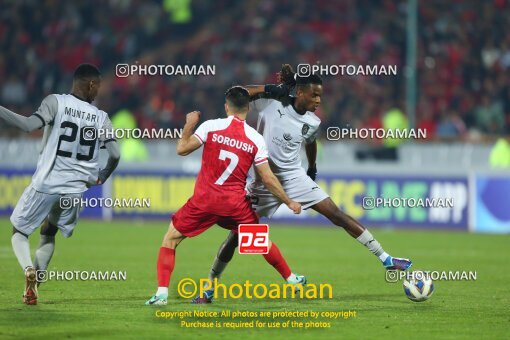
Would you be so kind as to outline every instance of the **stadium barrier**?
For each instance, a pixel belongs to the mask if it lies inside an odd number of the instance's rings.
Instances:
[[[506,233],[510,232],[510,211],[506,206],[506,201],[510,196],[510,176],[498,176],[481,174],[445,176],[367,175],[344,174],[340,175],[329,174],[320,177],[317,182],[331,197],[340,208],[367,226],[378,227],[469,230],[479,232],[495,232]],[[129,206],[123,205],[108,207],[98,205],[84,207],[80,217],[97,218],[108,220],[115,218],[168,219],[170,215],[183,205],[192,194],[195,181],[195,175],[182,172],[148,171],[132,171],[118,170],[105,185],[91,188],[85,193],[84,198],[97,200],[104,197],[134,199],[149,199],[150,206]],[[9,216],[26,186],[30,183],[33,169],[12,169],[0,168],[0,216]],[[310,209],[299,215],[295,215],[283,205],[276,213],[271,222],[278,222],[304,224],[326,224],[330,222]],[[367,206],[366,200],[379,201],[379,206]]]
[[[478,174],[475,178],[474,183],[474,192],[473,213],[474,217],[473,230],[477,232],[510,233],[510,210],[508,204],[510,197],[510,176],[499,176],[482,174]]]

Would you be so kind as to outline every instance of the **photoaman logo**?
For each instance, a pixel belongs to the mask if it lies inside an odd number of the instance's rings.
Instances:
[[[191,278],[183,278],[178,282],[177,291],[180,296],[185,299],[193,298],[198,295],[203,296],[210,287],[214,287],[213,298],[232,299],[246,298],[249,299],[285,299],[289,298],[314,299],[333,299],[333,285],[326,283],[322,283],[316,284],[312,283],[304,284],[292,284],[288,283],[280,284],[273,283],[268,285],[261,283],[254,284],[247,280],[243,283],[225,284],[219,283],[217,277],[213,280],[207,279],[200,279],[198,282]]]

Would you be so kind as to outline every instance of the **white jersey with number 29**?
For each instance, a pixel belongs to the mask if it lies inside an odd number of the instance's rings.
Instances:
[[[53,94],[46,97],[37,111],[33,114],[39,117],[44,123],[43,145],[39,158],[36,171],[32,179],[32,186],[38,191],[50,194],[57,194],[80,193],[87,190],[87,184],[93,184],[97,181],[99,169],[99,141],[107,142],[97,137],[99,130],[112,130],[112,126],[107,113],[71,94]]]

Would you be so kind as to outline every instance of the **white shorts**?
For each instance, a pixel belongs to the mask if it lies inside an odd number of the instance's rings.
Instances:
[[[301,204],[303,209],[307,209],[329,197],[329,195],[320,188],[311,178],[306,175],[301,176],[293,179],[282,181],[281,183],[286,194],[293,200]],[[250,196],[253,208],[260,217],[271,217],[276,211],[282,203],[279,199],[274,196],[269,191],[261,182],[255,181],[247,186],[248,195]]]
[[[15,229],[27,235],[32,234],[43,222],[47,217],[50,223],[58,227],[64,237],[70,237],[76,225],[81,206],[79,205],[65,209],[60,206],[61,199],[68,200],[82,197],[82,193],[68,194],[49,194],[36,191],[30,184],[24,191],[11,216],[10,220]]]

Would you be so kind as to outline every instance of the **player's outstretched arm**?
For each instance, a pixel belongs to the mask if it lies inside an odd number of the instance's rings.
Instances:
[[[0,117],[9,124],[18,128],[27,133],[40,128],[44,125],[44,121],[39,117],[34,115],[29,117],[26,117],[13,112],[2,106],[0,106]]]
[[[257,99],[262,97],[264,98],[275,99],[279,100],[280,99],[288,96],[290,92],[290,87],[284,84],[277,84],[279,85],[271,84],[267,84],[265,85],[248,85],[244,87],[248,89],[248,91],[252,100]]]
[[[265,93],[265,85],[245,85],[247,86],[243,86],[248,90],[250,97],[255,97],[261,95]]]
[[[280,100],[279,99],[288,97],[291,89],[296,83],[295,78],[295,74],[290,64],[283,64],[281,70],[277,73],[278,83],[280,84],[253,85],[249,85],[245,86],[248,90],[251,98],[259,98],[263,96],[267,98]]]
[[[42,102],[39,108],[32,116],[28,117],[23,116],[15,113],[9,110],[4,107],[0,106],[0,118],[12,125],[26,132],[30,132],[36,129],[38,129],[52,122],[56,114],[58,106],[57,98],[53,95],[47,95]]]
[[[15,113],[1,106],[0,107],[0,118],[4,120],[10,124],[26,132],[30,132],[36,129],[38,129],[52,122],[56,114],[58,108],[58,104],[56,96],[51,94],[45,97],[37,111],[30,117],[26,117]]]
[[[200,111],[194,111],[187,114],[186,118],[186,122],[182,134],[182,138],[178,141],[177,146],[177,154],[181,156],[185,156],[191,153],[200,147],[203,144],[196,138],[192,138],[193,130],[198,123],[200,118]]]
[[[276,197],[289,207],[295,214],[299,214],[301,211],[301,204],[292,200],[288,197],[280,183],[271,170],[268,163],[266,162],[255,167],[256,172],[260,176],[263,183],[270,192]]]
[[[116,141],[112,140],[107,142],[105,146],[109,154],[109,157],[106,165],[104,169],[100,170],[98,178],[98,184],[103,184],[110,176],[119,164],[120,158],[120,149]]]

